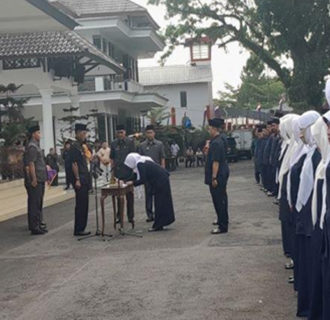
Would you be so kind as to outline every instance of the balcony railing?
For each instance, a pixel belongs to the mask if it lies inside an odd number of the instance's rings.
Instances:
[[[104,78],[104,91],[123,91],[131,93],[142,93],[144,90],[144,86],[139,83],[133,80],[124,80],[113,77],[106,77],[108,78]],[[86,78],[84,83],[80,85],[79,86],[79,91],[82,92],[96,92],[95,78]]]

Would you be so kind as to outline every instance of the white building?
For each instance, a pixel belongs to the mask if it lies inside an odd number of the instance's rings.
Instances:
[[[205,111],[208,105],[212,115],[213,111],[212,75],[211,60],[211,44],[202,42],[200,43],[186,43],[190,47],[191,61],[189,65],[178,65],[158,67],[145,67],[139,69],[140,75],[140,82],[144,85],[145,89],[151,92],[156,92],[160,95],[168,99],[167,107],[170,113],[174,107],[176,116],[176,124],[179,126],[184,115],[188,116],[195,127],[202,126],[205,120]]]
[[[33,117],[39,122],[45,139],[40,142],[46,151],[57,144],[68,124],[62,118],[87,116],[92,113],[97,114],[96,119],[100,140],[111,140],[114,135],[114,129],[117,123],[125,124],[129,132],[139,130],[141,126],[141,112],[156,106],[165,106],[168,100],[156,93],[148,92],[139,84],[138,59],[152,56],[165,46],[156,33],[158,26],[148,13],[146,9],[128,0],[53,0],[48,2],[44,0],[28,0],[32,2],[45,2],[55,11],[72,23],[75,31],[56,31],[44,24],[36,25],[35,29],[25,30],[23,22],[21,30],[13,31],[9,34],[0,29],[0,44],[7,50],[0,50],[0,83],[6,84],[12,82],[25,85],[18,92],[19,96],[29,98],[24,111],[26,117]],[[69,71],[76,68],[75,74]],[[4,0],[11,6],[10,0]],[[67,86],[60,85],[64,81]],[[18,63],[23,60],[27,63]]]

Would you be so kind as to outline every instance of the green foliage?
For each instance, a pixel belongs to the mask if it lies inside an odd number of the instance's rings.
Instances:
[[[4,140],[4,147],[12,146],[18,140],[24,141],[28,127],[32,125],[33,121],[33,118],[25,119],[22,113],[24,106],[28,99],[17,99],[12,96],[21,86],[17,86],[14,84],[9,84],[8,86],[0,85],[0,139]]]
[[[328,6],[329,0],[301,0],[297,1],[281,0],[225,0],[221,1],[215,0],[149,0],[150,4],[165,5],[169,24],[165,32],[167,43],[167,49],[162,58],[166,58],[172,52],[176,45],[181,44],[187,37],[196,38],[206,35],[221,48],[225,48],[229,43],[236,42],[259,58],[265,64],[276,73],[278,78],[284,85],[288,93],[292,106],[298,109],[304,109],[321,106],[323,98],[324,76],[329,73],[330,63],[330,20]],[[293,63],[292,69],[287,67],[283,61],[292,59]]]
[[[261,104],[263,109],[268,109],[277,106],[282,94],[286,91],[282,83],[278,78],[270,77],[265,75],[265,69],[264,65],[256,55],[252,55],[248,60],[246,65],[243,70],[241,77],[242,83],[238,89],[226,84],[226,90],[218,93],[221,95],[219,100],[215,102],[218,105],[249,109],[254,110],[258,104]]]
[[[147,112],[146,117],[150,122],[151,124],[156,125],[160,125],[164,121],[169,119],[170,118],[170,114],[167,110],[167,107],[156,107],[152,108]]]

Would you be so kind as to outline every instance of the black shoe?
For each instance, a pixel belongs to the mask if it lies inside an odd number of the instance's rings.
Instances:
[[[285,269],[288,270],[294,269],[294,263],[292,262],[285,264]]]
[[[149,227],[148,232],[152,232],[161,231],[165,229],[162,227],[155,228],[153,227],[151,228],[150,229]]]
[[[70,187],[65,187],[64,190],[69,190]]]
[[[149,216],[146,220],[147,223],[153,222],[154,220],[154,218],[150,217]]]
[[[83,231],[81,232],[76,232],[75,231],[74,236],[87,236],[91,234],[91,232]]]
[[[290,278],[289,276],[288,282],[289,284],[293,284],[295,281],[293,276],[291,276]]]
[[[47,232],[42,231],[44,230],[38,229],[34,229],[36,230],[31,230],[31,235],[42,235],[46,233]]]
[[[228,232],[228,229],[218,228],[220,227],[213,229],[211,232],[211,234],[223,234]]]

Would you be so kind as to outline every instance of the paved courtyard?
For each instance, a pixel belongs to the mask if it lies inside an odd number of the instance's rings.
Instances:
[[[73,200],[45,209],[45,218],[51,231],[43,237],[31,237],[26,230],[26,217],[22,216],[0,224],[0,319],[38,320],[80,320],[95,319],[148,320],[286,320],[295,319],[295,296],[292,288],[286,283],[290,273],[282,268],[285,260],[282,254],[277,209],[270,198],[265,197],[254,183],[252,165],[248,160],[231,165],[231,176],[229,184],[230,220],[230,233],[223,235],[211,235],[212,222],[215,216],[207,189],[202,183],[203,169],[179,169],[171,178],[177,221],[166,231],[158,233],[148,233],[145,218],[143,200],[136,200],[136,230],[142,232],[143,238],[124,237],[104,242],[94,238],[79,242],[72,236],[73,222]],[[95,210],[92,204],[88,229],[95,231]],[[110,203],[107,208],[108,231],[111,232]],[[95,199],[91,197],[91,205]]]

